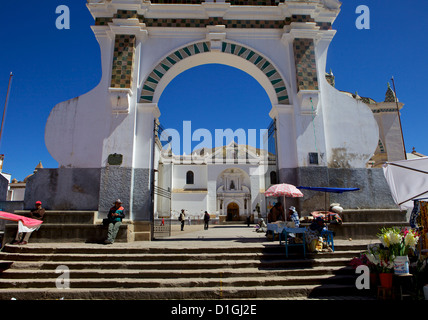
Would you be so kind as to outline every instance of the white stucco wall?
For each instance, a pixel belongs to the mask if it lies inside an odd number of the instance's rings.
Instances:
[[[197,193],[172,193],[172,205],[171,209],[172,213],[172,219],[178,219],[178,215],[183,208],[193,219],[197,217],[200,218],[207,209],[211,214],[216,212],[208,210],[207,205],[207,192],[199,192]]]
[[[174,165],[173,174],[173,190],[182,189],[207,189],[207,165]],[[194,175],[194,184],[186,184],[186,175],[188,171],[192,171]]]
[[[321,92],[322,114],[324,124],[326,151],[326,162],[329,167],[338,168],[365,168],[367,163],[373,154],[377,147],[379,138],[379,128],[375,118],[369,106],[360,101],[354,99],[332,87],[327,81],[325,77],[326,60],[329,45],[331,40],[328,39],[324,40],[320,40],[316,49],[318,68],[318,75]]]

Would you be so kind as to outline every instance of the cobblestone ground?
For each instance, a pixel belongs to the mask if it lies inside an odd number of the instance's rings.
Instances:
[[[181,226],[179,225],[171,225],[171,238],[193,240],[216,240],[221,241],[225,239],[229,240],[246,238],[255,241],[273,243],[267,240],[264,233],[259,233],[255,232],[255,225],[251,225],[248,228],[246,224],[228,225],[210,225],[209,230],[204,230],[204,226],[201,224],[193,224],[189,225],[186,221],[183,232],[180,230]],[[376,239],[356,240],[348,239],[344,240],[335,239],[334,242],[338,244],[370,244],[380,242]]]

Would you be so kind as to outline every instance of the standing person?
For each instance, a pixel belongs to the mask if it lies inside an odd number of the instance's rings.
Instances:
[[[209,214],[206,210],[205,212],[204,217],[204,230],[208,230],[209,226],[210,215]]]
[[[189,214],[188,219],[188,224],[190,227],[191,223],[191,217]]]
[[[14,241],[13,240],[12,244],[18,244],[23,245],[27,244],[31,235],[33,231],[38,230],[40,226],[39,226],[35,228],[30,228],[23,226],[25,225],[20,224]],[[44,214],[45,214],[45,210],[42,206],[42,202],[38,200],[35,204],[35,208],[32,209],[30,213],[30,218],[38,220],[43,220]]]
[[[250,227],[251,217],[250,213],[248,211],[246,218],[247,226]]]
[[[107,217],[109,222],[108,225],[108,233],[107,238],[104,243],[107,244],[113,244],[114,242],[120,227],[122,223],[122,220],[125,216],[125,210],[120,199],[116,199],[114,206],[110,208],[109,212]]]
[[[181,231],[184,231],[185,218],[185,214],[184,209],[182,209],[179,217],[179,221],[181,222]]]

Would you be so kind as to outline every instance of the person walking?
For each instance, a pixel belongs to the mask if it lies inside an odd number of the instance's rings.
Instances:
[[[186,210],[182,209],[179,217],[179,221],[181,222],[181,231],[184,231],[185,217],[185,211]]]
[[[207,211],[205,211],[204,216],[204,230],[208,230],[209,226],[210,215],[209,214]]]
[[[122,223],[122,220],[125,216],[125,210],[120,199],[117,199],[114,204],[114,206],[110,208],[107,218],[109,223],[108,224],[108,232],[107,239],[103,242],[106,244],[113,244],[115,240],[120,227]]]

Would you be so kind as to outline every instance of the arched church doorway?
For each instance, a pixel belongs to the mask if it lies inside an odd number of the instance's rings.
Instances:
[[[234,202],[231,202],[227,207],[227,221],[239,221],[239,205]]]

